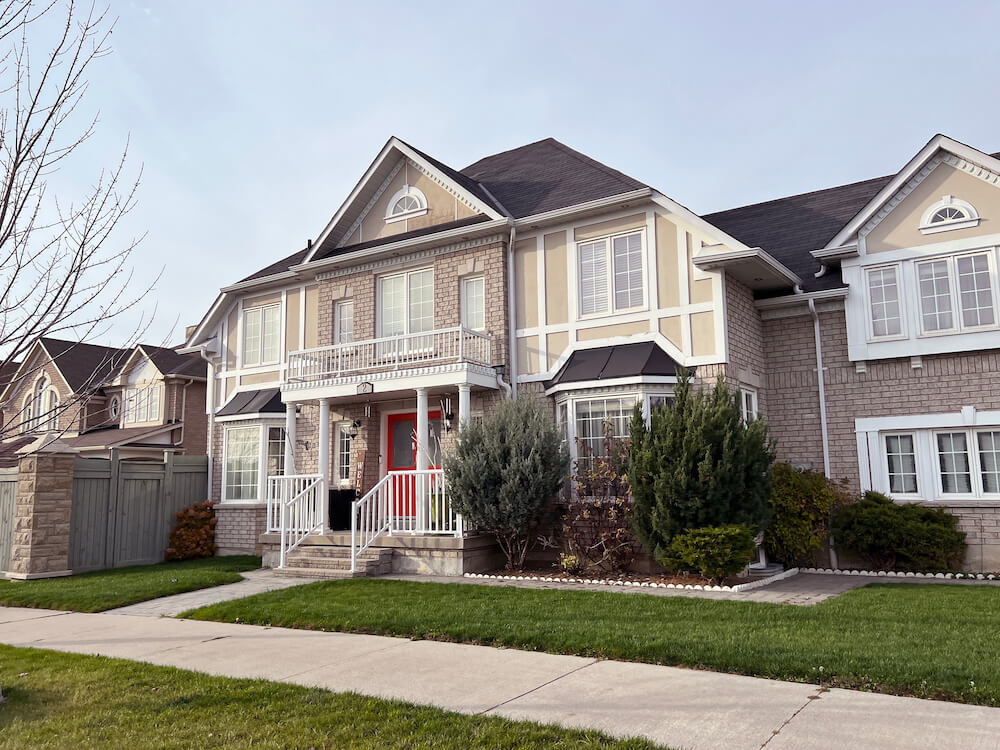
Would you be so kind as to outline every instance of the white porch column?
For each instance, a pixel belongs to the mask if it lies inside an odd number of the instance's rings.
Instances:
[[[467,384],[461,384],[458,386],[459,394],[459,405],[458,412],[459,430],[461,433],[471,416],[471,406],[470,397],[471,387]]]
[[[323,509],[324,531],[329,528],[329,504],[326,499],[329,485],[330,449],[330,411],[328,399],[319,399],[318,473],[323,477],[321,492],[321,501]]]
[[[426,470],[428,466],[429,449],[428,440],[429,427],[428,398],[427,390],[419,387],[416,391],[417,397],[417,421],[416,470]]]
[[[285,448],[284,457],[285,475],[296,475],[295,466],[296,424],[296,403],[286,403],[285,430]]]

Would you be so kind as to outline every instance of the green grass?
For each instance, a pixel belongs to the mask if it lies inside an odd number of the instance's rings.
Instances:
[[[1000,649],[996,648],[1000,619],[1000,589],[990,586],[884,584],[858,589],[810,607],[647,595],[357,579],[316,583],[209,606],[184,615],[198,619],[414,637],[672,665],[987,705],[1000,705]]]
[[[650,750],[656,746],[640,740],[617,741],[597,732],[571,730],[492,717],[471,717],[426,707],[259,680],[213,677],[182,670],[107,658],[0,646],[0,684],[7,701],[0,705],[0,748],[49,747],[184,748],[242,747],[279,748],[333,747],[338,748],[610,748]]]
[[[34,607],[89,612],[97,612],[160,597],[241,581],[240,572],[260,568],[262,558],[253,556],[225,556],[178,562],[106,570],[60,578],[20,581],[0,580],[0,606]]]

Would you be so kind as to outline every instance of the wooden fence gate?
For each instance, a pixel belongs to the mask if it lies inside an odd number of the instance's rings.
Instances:
[[[111,459],[75,459],[70,536],[69,567],[73,572],[161,562],[175,521],[174,514],[184,507],[207,499],[207,456],[169,456],[161,463],[119,460],[116,451]]]
[[[5,571],[10,569],[13,540],[15,505],[16,501],[18,470],[16,466],[11,468],[0,468],[0,571]]]

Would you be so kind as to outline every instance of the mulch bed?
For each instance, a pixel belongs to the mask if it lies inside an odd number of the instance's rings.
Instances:
[[[491,571],[485,574],[530,580],[535,579],[550,579],[554,582],[594,582],[613,581],[654,584],[672,584],[676,587],[682,587],[686,585],[710,585],[710,581],[700,575],[683,573],[672,573],[652,574],[632,573],[618,574],[597,572],[575,575],[568,574],[559,570],[540,568],[535,569],[527,568],[519,571],[500,569]],[[747,577],[730,576],[720,585],[731,586],[748,583],[761,579],[765,575],[751,575]]]

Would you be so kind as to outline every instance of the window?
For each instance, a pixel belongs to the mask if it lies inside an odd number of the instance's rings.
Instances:
[[[747,424],[756,419],[758,415],[757,400],[757,393],[754,389],[740,389],[741,401],[741,416],[745,424]]]
[[[993,326],[996,321],[994,305],[992,263],[988,251],[916,263],[921,306],[922,331],[927,332],[939,332]]]
[[[25,398],[22,410],[22,419],[20,431],[24,433],[30,432],[32,430],[33,404],[33,396],[30,394]]]
[[[242,366],[254,366],[277,363],[280,358],[280,304],[276,303],[259,307],[254,307],[244,311],[243,352]]]
[[[957,258],[956,264],[958,276],[961,314],[963,327],[989,326],[995,324],[995,318],[989,256],[984,253]]]
[[[981,478],[984,493],[1000,493],[1000,431],[984,431],[977,434]]]
[[[158,384],[145,385],[147,386],[128,388],[125,392],[125,423],[141,423],[151,421],[158,421],[160,417],[160,401],[161,389]]]
[[[625,397],[601,398],[575,401],[575,412],[576,436],[581,443],[583,455],[599,456],[604,454],[605,425],[610,424],[612,437],[628,437],[631,418],[636,400],[634,395]]]
[[[346,483],[350,481],[351,475],[351,449],[350,424],[344,424],[339,427],[338,434],[337,465],[337,477],[341,483]]]
[[[267,427],[267,476],[279,476],[285,474],[285,432],[284,428],[278,427]]]
[[[485,282],[484,277],[474,277],[462,280],[461,305],[462,309],[462,326],[474,330],[485,330]]]
[[[247,500],[256,500],[258,496],[260,449],[260,429],[256,426],[228,428],[225,434],[225,463],[223,499],[232,501]]]
[[[643,244],[641,231],[629,234],[580,243],[577,246],[579,272],[580,315],[589,315],[609,312],[609,301],[613,299],[615,313],[642,307],[644,302]]]
[[[889,482],[889,490],[893,493],[914,493],[918,491],[916,467],[916,461],[913,435],[909,434],[885,435],[885,445]]]
[[[902,334],[902,319],[896,266],[873,269],[868,272],[868,283],[872,329],[873,337],[896,336]]]
[[[965,432],[937,433],[937,444],[942,492],[944,494],[968,494],[972,492],[971,474],[967,444],[967,436]]]
[[[668,406],[672,403],[673,397],[668,395],[649,395],[649,407],[650,415],[652,415],[653,411],[664,406]]]
[[[433,330],[434,296],[433,270],[427,269],[379,278],[379,337],[399,336]]]
[[[334,344],[341,344],[353,342],[354,320],[354,305],[353,301],[342,301],[335,304],[334,312]]]
[[[920,226],[921,234],[932,234],[945,231],[974,227],[978,225],[980,217],[972,204],[949,195],[944,195],[942,199],[928,208],[923,215]]]
[[[59,406],[60,402],[58,394],[54,389],[49,389],[48,394],[48,417],[47,424],[48,428],[53,430],[57,429],[57,418],[59,410]]]
[[[386,224],[426,214],[428,209],[426,198],[420,190],[412,186],[406,185],[394,194],[389,200],[385,217]]]

